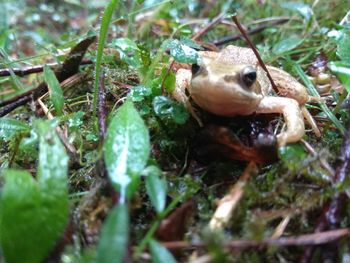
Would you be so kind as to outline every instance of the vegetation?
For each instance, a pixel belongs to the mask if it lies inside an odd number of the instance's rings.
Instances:
[[[348,93],[350,89],[350,11],[348,1],[271,1],[267,0],[231,1],[141,1],[76,1],[9,1],[0,2],[0,66],[0,175],[1,185],[0,208],[0,236],[1,258],[7,262],[63,262],[206,262],[294,262],[347,261],[349,256],[349,217],[348,194],[350,167],[350,138]],[[197,109],[205,127],[201,127],[184,106],[173,98],[176,70],[196,62],[199,50],[221,48],[228,44],[248,46],[230,18],[234,14],[245,28],[265,63],[282,68],[298,79],[315,99],[306,105],[321,131],[321,138],[308,129],[302,141],[277,149],[274,135],[283,128],[283,118],[276,114],[222,119]],[[216,207],[231,199],[232,213],[215,228],[212,224]],[[224,128],[234,135],[226,146],[214,140],[219,136],[217,127]],[[272,139],[272,144],[260,146],[260,135]],[[249,159],[242,157],[246,148],[254,153]],[[239,148],[235,153],[230,145]]]

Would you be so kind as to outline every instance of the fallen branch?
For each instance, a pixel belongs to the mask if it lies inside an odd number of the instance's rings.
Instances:
[[[278,20],[272,21],[271,23],[258,26],[252,29],[248,29],[247,32],[248,35],[251,35],[256,34],[270,27],[270,26],[282,24],[290,20],[290,18],[281,18]],[[243,39],[243,36],[240,34],[236,34],[238,35],[229,36],[212,42],[213,45],[218,46],[224,45],[230,42],[236,41],[240,39]]]
[[[34,66],[27,67],[21,68],[6,68],[0,69],[0,77],[11,76],[9,75],[14,74],[21,77],[35,73],[39,73],[42,72],[45,65],[34,65]],[[49,64],[45,64],[48,66],[52,69],[55,69],[61,65],[61,63],[47,63]],[[89,59],[85,59],[81,61],[80,65],[86,65],[94,63]]]
[[[227,249],[234,250],[241,250],[253,248],[261,248],[269,246],[275,246],[279,247],[290,246],[316,246],[326,244],[340,239],[341,238],[349,236],[350,232],[348,228],[340,229],[322,232],[296,236],[288,237],[283,237],[276,239],[267,239],[259,241],[257,240],[232,240],[224,243],[221,245]],[[184,241],[177,241],[173,242],[164,242],[161,244],[170,250],[189,249],[200,249],[205,248],[208,246],[202,242],[196,243],[192,243]]]
[[[77,73],[81,62],[83,58],[88,47],[94,42],[96,37],[92,36],[87,38],[83,40],[72,49],[67,58],[63,63],[62,67],[55,71],[55,74],[59,82],[61,82],[68,78]],[[38,85],[38,87],[22,94],[13,98],[0,102],[0,117],[4,116],[12,111],[18,107],[23,105],[27,103],[32,100],[36,100],[40,97],[44,95],[48,90],[46,83],[43,82]]]

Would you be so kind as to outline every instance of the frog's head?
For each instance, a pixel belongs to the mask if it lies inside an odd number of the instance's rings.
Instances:
[[[190,92],[192,98],[199,106],[208,111],[218,115],[230,116],[239,115],[247,115],[253,113],[256,109],[259,103],[262,98],[260,85],[257,79],[257,70],[253,65],[239,64],[234,64],[214,58],[205,56],[199,58],[198,63],[192,66],[192,76]]]

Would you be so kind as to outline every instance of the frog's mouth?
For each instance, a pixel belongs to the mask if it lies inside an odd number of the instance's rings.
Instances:
[[[225,82],[226,83],[220,83],[220,81],[214,84],[212,83],[202,87],[198,88],[191,89],[191,96],[198,106],[207,111],[217,115],[224,116],[247,115],[251,114],[255,112],[263,96],[252,91],[246,90],[239,84],[233,84],[229,85]]]

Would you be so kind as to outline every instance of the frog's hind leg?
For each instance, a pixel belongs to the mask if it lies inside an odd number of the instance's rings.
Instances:
[[[172,94],[173,98],[184,105],[190,113],[191,114],[193,118],[195,118],[199,125],[199,126],[203,127],[203,124],[201,120],[195,112],[189,100],[189,98],[186,94],[186,89],[190,88],[190,83],[192,75],[191,71],[190,71],[186,69],[179,69],[176,74],[176,78],[175,89]]]
[[[317,137],[320,137],[321,135],[320,131],[314,119],[310,113],[305,107],[305,103],[311,99],[311,98],[307,92],[306,88],[300,83],[296,79],[286,72],[280,69],[270,66],[266,66],[278,90],[278,95],[285,97],[292,98],[296,100],[299,104],[303,115],[305,119],[310,126]]]
[[[279,146],[283,146],[287,143],[297,142],[302,138],[305,132],[304,122],[302,113],[298,103],[296,100],[290,98],[278,97],[264,97],[261,101],[256,112],[259,113],[282,113],[286,124],[286,130],[281,132],[277,135],[277,139]]]

